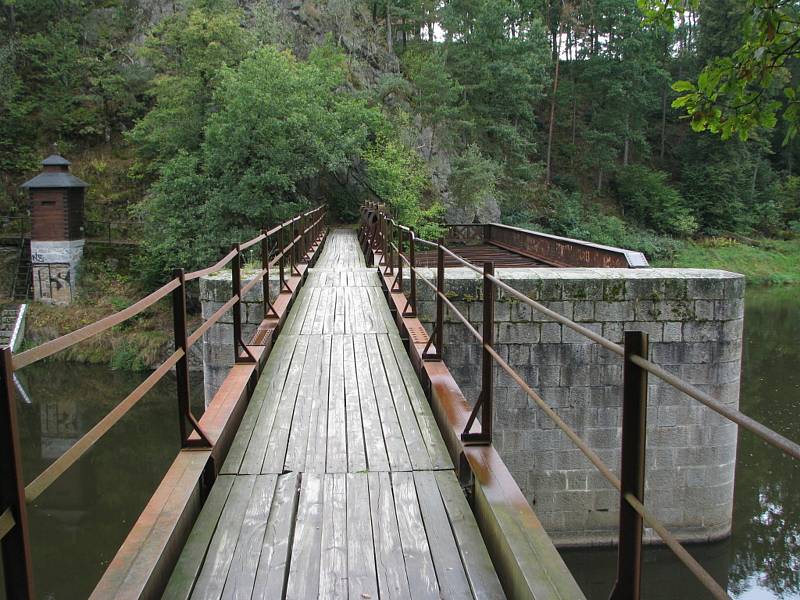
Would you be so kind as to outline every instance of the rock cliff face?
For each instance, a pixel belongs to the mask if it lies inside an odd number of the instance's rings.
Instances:
[[[344,0],[237,0],[252,27],[257,27],[266,12],[274,22],[274,27],[281,32],[279,45],[285,45],[301,58],[307,57],[312,48],[322,43],[330,35],[349,57],[350,84],[355,91],[366,90],[379,86],[383,80],[392,76],[402,76],[398,56],[389,50],[385,32],[380,21],[373,18],[368,4]],[[446,208],[447,222],[462,223],[498,221],[501,212],[496,201],[490,200],[479,207],[463,207],[449,190],[448,180],[452,173],[450,150],[438,143],[440,135],[434,139],[430,128],[424,126],[421,118],[415,118],[404,133],[408,145],[414,148],[429,165],[433,190]],[[175,12],[177,0],[141,0],[142,11],[151,25]],[[388,108],[405,101],[389,93],[383,99]]]

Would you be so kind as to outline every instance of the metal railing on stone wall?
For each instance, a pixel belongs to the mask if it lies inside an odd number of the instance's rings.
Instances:
[[[402,316],[417,317],[417,283],[416,246],[420,245],[437,250],[436,284],[422,277],[422,282],[433,290],[436,300],[436,316],[432,331],[422,353],[423,360],[443,360],[444,338],[443,333],[445,309],[457,318],[482,347],[481,390],[461,436],[463,444],[492,444],[492,427],[494,407],[493,364],[501,368],[571,441],[600,473],[619,493],[620,515],[618,532],[618,556],[616,581],[610,595],[611,600],[638,600],[640,594],[643,524],[648,525],[715,598],[729,600],[728,594],[651,512],[644,505],[646,425],[648,393],[648,374],[656,377],[796,459],[800,459],[800,445],[669,372],[648,359],[648,334],[640,331],[625,331],[623,346],[613,342],[521,293],[496,276],[493,263],[487,262],[480,268],[463,259],[445,245],[442,239],[435,242],[419,238],[412,229],[396,222],[381,205],[371,204],[362,207],[359,234],[361,244],[370,264],[382,268],[384,274],[394,278],[392,292],[404,292],[404,267],[409,270],[409,289]],[[520,375],[497,352],[494,342],[494,305],[498,289],[611,352],[623,358],[622,431],[620,477],[616,475],[598,455]],[[448,298],[445,286],[445,255],[481,276],[483,283],[483,311],[482,332],[478,331]],[[480,431],[471,431],[480,413]]]

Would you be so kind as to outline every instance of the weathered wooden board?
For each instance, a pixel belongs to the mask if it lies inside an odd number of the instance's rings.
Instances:
[[[170,598],[278,599],[333,598],[376,599],[503,598],[503,593],[472,514],[455,477],[449,455],[391,317],[375,271],[366,268],[353,232],[334,231],[290,314],[255,391],[226,462],[189,539],[167,589]]]

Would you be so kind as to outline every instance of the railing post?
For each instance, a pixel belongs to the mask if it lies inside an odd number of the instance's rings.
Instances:
[[[389,275],[394,275],[394,250],[392,244],[394,241],[394,232],[395,228],[391,221],[388,221],[387,245],[388,259],[388,271]]]
[[[617,579],[609,600],[638,600],[640,596],[641,566],[643,524],[641,516],[627,501],[625,497],[629,493],[644,503],[646,428],[648,381],[647,372],[629,360],[633,355],[648,359],[648,334],[638,331],[627,331],[624,338],[623,395],[621,462],[620,516]]]
[[[494,276],[494,262],[485,262],[483,268],[483,302],[482,363],[482,381],[480,394],[461,436],[462,441],[468,444],[490,445],[492,441],[494,385],[493,358],[488,349],[494,347],[494,323],[496,292],[495,284],[488,276]],[[480,407],[481,411],[481,431],[476,433],[469,432]]]
[[[381,251],[381,256],[377,266],[379,267],[385,263],[386,258],[385,235],[385,224],[384,215],[382,211],[378,213],[379,220],[378,224],[379,242],[379,247]]]
[[[210,447],[214,445],[201,428],[191,411],[188,355],[189,349],[187,336],[186,301],[186,287],[184,269],[174,269],[173,278],[179,279],[180,284],[172,293],[173,323],[175,350],[182,349],[183,355],[176,364],[176,376],[179,417],[180,442],[182,448],[193,447]],[[190,438],[191,431],[187,426],[187,421],[191,426],[193,431],[197,433],[198,438]]]
[[[437,243],[437,269],[436,302],[436,317],[433,331],[422,353],[423,360],[443,360],[443,330],[444,302],[442,297],[444,293],[444,253],[443,240],[440,238]],[[435,352],[428,351],[431,344],[435,345]]]
[[[236,253],[232,260],[232,297],[240,296],[233,306],[233,325],[234,363],[241,363],[240,348],[242,344],[241,309],[242,305],[241,290],[241,254],[239,244],[235,244],[234,249]]]
[[[263,318],[267,319],[271,310],[273,310],[269,295],[269,280],[270,276],[269,271],[269,238],[267,235],[267,229],[263,229],[261,233],[265,236],[261,243],[261,259],[263,275],[262,276],[262,292]]]
[[[409,298],[407,304],[407,310],[403,312],[404,316],[417,317],[417,280],[415,254],[415,234],[413,230],[409,229],[408,237],[409,245],[409,273],[410,287]]]
[[[403,261],[402,257],[403,243],[403,229],[398,226],[397,245],[397,276],[395,282],[397,287],[396,289],[402,292],[403,286]]]
[[[300,261],[299,247],[300,241],[296,241],[300,234],[295,221],[292,225],[292,232],[293,230],[292,239],[292,268],[298,275],[299,273],[298,265]]]
[[[0,453],[0,513],[10,508],[15,521],[14,526],[1,540],[3,568],[5,583],[5,596],[10,599],[15,598],[26,599],[35,598],[29,537],[28,520],[22,469],[13,381],[13,366],[11,349],[5,347],[0,350],[0,373],[2,377],[0,384]]]
[[[306,226],[306,219],[305,214],[301,213],[299,222],[300,226],[299,233],[300,231],[299,252],[299,258],[298,262],[302,262],[306,254],[307,246],[307,235],[305,230]]]
[[[282,225],[278,232],[278,239],[280,256],[279,261],[279,290],[282,292],[288,287],[285,280],[285,258],[286,260],[285,251],[286,246],[285,239],[285,229]]]
[[[445,274],[444,253],[443,240],[439,238],[437,250],[437,292],[435,336],[436,356],[439,360],[443,360],[443,330],[444,308],[444,302],[441,294],[445,294]]]
[[[186,423],[186,417],[190,409],[190,395],[188,361],[188,348],[186,320],[186,292],[184,274],[184,270],[179,268],[173,271],[173,278],[177,278],[181,284],[172,292],[174,343],[176,350],[182,349],[185,355],[176,363],[176,373],[179,419],[180,437],[181,447],[185,447],[188,434]]]

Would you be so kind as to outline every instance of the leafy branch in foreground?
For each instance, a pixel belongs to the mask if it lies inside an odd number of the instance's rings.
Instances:
[[[673,100],[672,107],[685,110],[694,131],[709,131],[727,139],[736,134],[744,141],[758,128],[774,129],[780,117],[786,124],[785,144],[797,134],[800,115],[799,83],[793,75],[792,69],[794,60],[800,57],[800,5],[790,0],[748,0],[745,4],[745,11],[742,27],[743,40],[741,46],[728,56],[718,57],[705,66],[695,82],[682,80],[674,82],[673,89],[684,94]],[[668,26],[672,26],[677,15],[689,7],[699,7],[699,0],[639,0],[640,5],[651,20],[657,20]]]

